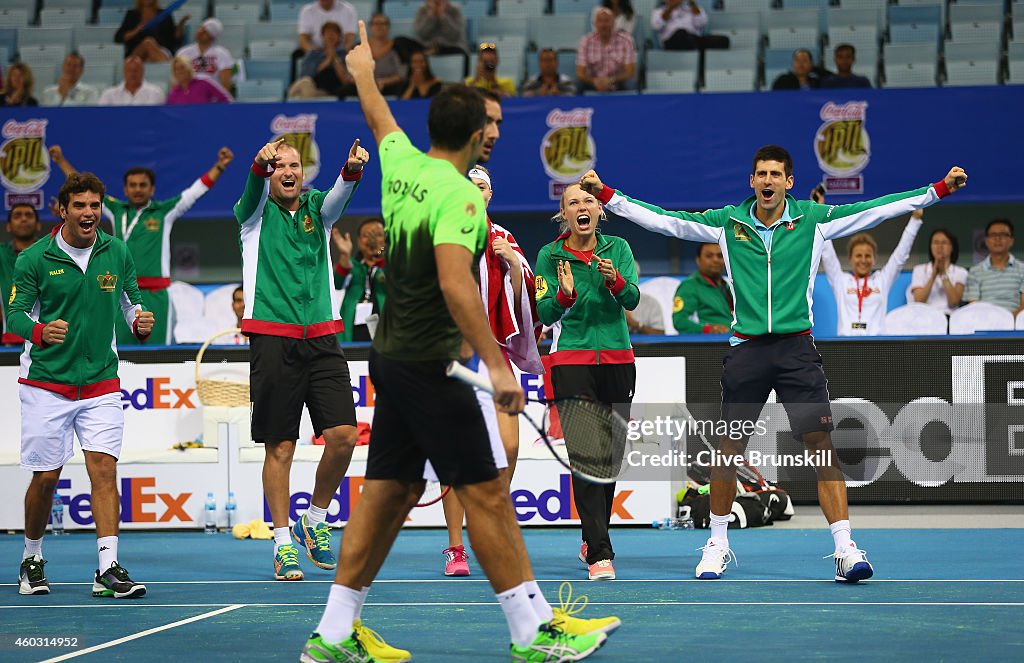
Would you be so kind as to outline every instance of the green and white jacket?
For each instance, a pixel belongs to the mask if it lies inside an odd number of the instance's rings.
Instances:
[[[606,185],[598,196],[609,211],[652,231],[686,240],[720,245],[731,282],[735,307],[732,327],[734,335],[741,339],[770,334],[795,334],[808,332],[813,324],[811,309],[813,285],[825,241],[854,234],[875,226],[887,219],[932,205],[951,193],[943,180],[935,184],[862,202],[842,205],[825,205],[785,196],[790,219],[779,223],[768,246],[763,240],[750,213],[756,197],[751,196],[738,205],[697,213],[670,211],[630,198]]]
[[[326,191],[312,189],[302,194],[298,211],[291,212],[269,197],[269,171],[254,165],[248,176],[243,194],[234,207],[234,214],[240,225],[240,243],[242,255],[245,307],[241,328],[243,332],[295,338],[313,338],[341,332],[344,328],[340,313],[340,305],[333,284],[333,269],[329,250],[331,228],[344,212],[359,182],[362,171],[351,175],[343,169],[333,187]]]

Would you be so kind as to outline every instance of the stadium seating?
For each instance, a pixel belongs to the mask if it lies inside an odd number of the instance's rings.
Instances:
[[[937,65],[937,54],[935,49],[918,44],[891,44],[886,46],[884,53],[885,61],[884,70],[886,87],[928,87],[936,85]]]
[[[988,331],[1013,330],[1015,322],[1013,313],[993,304],[982,302],[975,302],[954,311],[950,317],[949,326],[949,333],[954,335],[963,334],[973,334],[978,331]]]
[[[887,335],[899,336],[904,335],[910,336],[929,335],[943,335],[947,333],[948,320],[945,314],[935,308],[923,303],[912,303],[890,310],[885,317],[885,326]]]
[[[464,55],[453,54],[449,55],[440,55],[430,56],[429,63],[431,69],[437,78],[446,83],[458,83],[463,81],[465,76],[466,59]]]
[[[999,43],[994,41],[984,42],[948,42],[945,47],[945,61],[946,75],[945,86],[996,85],[999,81]]]
[[[1001,43],[1004,21],[1003,9],[1002,4],[958,4],[950,5],[949,12],[949,23],[951,40],[955,42],[979,42]]]
[[[1006,82],[1010,84],[1024,84],[1024,38],[1021,41],[1012,43],[1008,45],[1007,67],[1008,67]]]
[[[47,7],[41,10],[39,14],[39,24],[43,27],[72,27],[86,24],[87,14],[92,14],[81,8],[66,8],[62,7],[52,8]]]
[[[236,100],[243,102],[277,102],[281,101],[284,95],[284,85],[279,79],[249,79],[236,82]]]
[[[382,10],[392,21],[397,20],[410,20],[414,19],[418,8],[422,4],[422,0],[384,0]]]
[[[546,9],[547,0],[496,0],[496,15],[505,18],[528,18],[541,15]]]
[[[575,50],[581,37],[588,32],[587,25],[589,16],[577,14],[554,16],[538,16],[528,19],[528,36],[537,51],[542,48],[553,48],[557,50]]]
[[[808,48],[814,53],[819,52],[820,38],[820,12],[815,9],[797,9],[795,10],[777,10],[766,12],[764,19],[768,46],[774,48],[788,48],[792,50],[798,48]]]

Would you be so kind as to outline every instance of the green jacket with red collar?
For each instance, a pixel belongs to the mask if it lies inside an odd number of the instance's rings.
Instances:
[[[115,319],[121,314],[134,330],[136,310],[143,310],[141,293],[137,283],[134,261],[126,244],[97,228],[95,242],[85,273],[55,240],[59,228],[20,253],[15,264],[14,281],[7,308],[8,330],[26,339],[21,359],[20,383],[49,390],[74,400],[94,397],[119,391],[118,358],[115,349]],[[46,346],[41,339],[45,324],[59,319],[66,321],[69,327],[64,343]]]
[[[618,272],[617,281],[609,286],[594,264],[587,264],[577,255],[564,247],[568,232],[540,250],[536,263],[536,294],[538,317],[544,324],[553,326],[553,341],[550,349],[551,365],[576,364],[625,364],[635,362],[624,311],[635,309],[639,302],[640,294],[634,258],[628,243],[623,238],[603,235],[598,229],[593,256],[611,260]],[[574,297],[565,297],[558,286],[557,265],[562,259],[570,264],[574,280]]]
[[[935,184],[862,202],[832,206],[786,197],[790,220],[776,225],[769,245],[762,239],[749,212],[756,198],[751,196],[738,205],[698,213],[671,211],[630,198],[606,185],[597,196],[608,210],[649,230],[683,239],[720,245],[733,290],[735,318],[733,333],[741,339],[769,334],[796,334],[806,332],[812,328],[811,295],[824,242],[866,230],[890,218],[932,205],[950,193],[943,180]]]

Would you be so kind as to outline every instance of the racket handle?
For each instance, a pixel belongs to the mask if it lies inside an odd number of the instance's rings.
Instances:
[[[490,381],[482,376],[456,361],[451,361],[446,368],[446,375],[480,389],[493,395],[494,389]]]

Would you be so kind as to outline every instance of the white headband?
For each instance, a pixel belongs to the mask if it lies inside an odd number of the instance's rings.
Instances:
[[[473,179],[482,180],[487,183],[488,188],[493,189],[489,175],[483,171],[477,168],[472,168],[468,173],[468,178]]]

